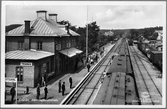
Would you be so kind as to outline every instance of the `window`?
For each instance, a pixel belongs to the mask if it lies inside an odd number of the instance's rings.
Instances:
[[[19,66],[21,67],[16,67],[16,73],[17,81],[23,82],[23,67]]]
[[[66,41],[66,48],[68,48],[68,41]]]
[[[66,44],[67,48],[69,48],[71,47],[71,42],[69,41],[71,40],[67,41],[67,46]]]
[[[61,43],[58,43],[56,46],[56,50],[61,50]]]
[[[72,45],[74,48],[74,40],[72,40]]]
[[[19,41],[18,44],[18,49],[21,50],[23,49],[23,41]]]
[[[68,45],[70,49],[71,46],[71,40],[69,40],[69,44]]]
[[[66,48],[65,47],[65,41],[63,41],[62,44],[62,49]]]
[[[74,46],[76,46],[76,40],[74,40]]]
[[[37,42],[37,50],[42,50],[42,42]]]

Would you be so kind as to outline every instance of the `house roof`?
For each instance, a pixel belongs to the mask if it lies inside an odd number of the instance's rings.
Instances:
[[[45,20],[40,17],[30,22],[30,27],[31,31],[29,35],[30,36],[71,36],[68,34],[67,33],[65,29],[65,25],[64,27],[59,24],[58,24],[53,20],[51,19]],[[24,36],[24,34],[25,24],[21,26],[10,31],[6,33],[6,36]],[[75,32],[71,30],[70,29],[70,34],[73,36],[78,36],[80,35]]]
[[[5,53],[5,59],[9,59],[22,60],[37,60],[48,57],[54,55],[54,53],[43,51],[28,50],[27,51],[15,50],[16,51],[12,51]]]

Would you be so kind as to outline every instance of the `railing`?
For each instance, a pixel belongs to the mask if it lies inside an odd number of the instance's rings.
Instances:
[[[105,54],[106,55],[102,57],[99,61],[92,69],[78,84],[67,96],[60,104],[61,105],[68,104],[73,97],[80,89],[87,81],[93,74],[94,72],[98,67],[101,63],[103,63],[104,58],[106,57],[109,52],[113,49],[115,45]]]

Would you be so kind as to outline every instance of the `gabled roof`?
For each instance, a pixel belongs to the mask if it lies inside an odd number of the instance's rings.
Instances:
[[[57,24],[55,21],[50,19],[51,20],[47,20],[47,21],[39,17],[40,18],[35,19],[35,20],[30,22],[30,27],[31,31],[29,35],[30,36],[71,36],[68,34],[67,33],[64,26],[64,29],[59,27],[62,25]],[[24,36],[24,34],[25,24],[21,26],[10,31],[6,33],[6,36]],[[80,35],[74,32],[75,31],[70,30],[70,34],[73,36],[78,36]]]
[[[28,50],[24,51],[18,50],[14,50],[16,51],[12,51],[5,53],[5,59],[9,59],[22,60],[37,60],[48,57],[54,55],[54,53],[43,51]]]

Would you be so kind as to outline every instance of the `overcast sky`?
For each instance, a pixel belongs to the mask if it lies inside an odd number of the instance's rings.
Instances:
[[[57,13],[58,15],[58,21],[64,20],[68,20],[72,25],[76,25],[82,27],[86,25],[87,20],[87,16],[88,14],[88,22],[96,21],[98,26],[99,25],[101,29],[117,29],[138,28],[151,27],[158,26],[162,26],[164,23],[164,14],[166,9],[164,4],[167,4],[164,2],[133,2],[110,2],[112,1],[98,3],[98,2],[67,2],[54,2],[52,1],[44,2],[39,1],[35,2],[30,1],[26,2],[21,1],[19,2],[7,2],[7,5],[5,5],[6,13],[6,25],[15,24],[23,24],[25,19],[26,20],[32,20],[36,19],[37,16],[36,11],[41,10],[46,10],[47,14],[52,13]],[[88,9],[88,13],[87,14],[87,9]]]

